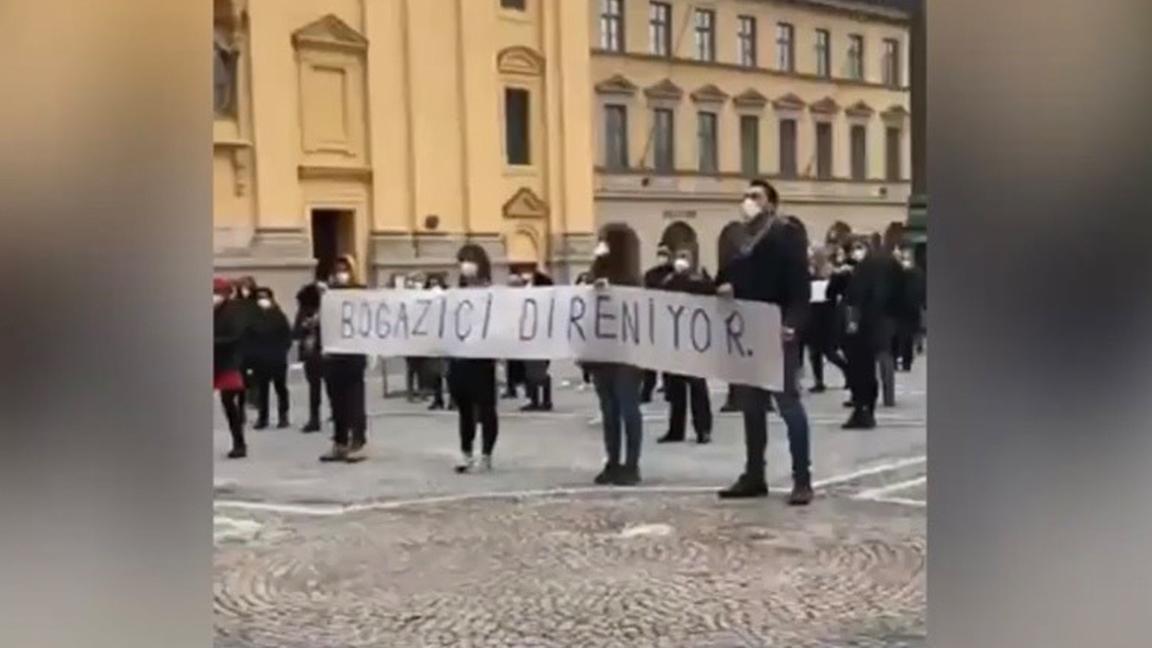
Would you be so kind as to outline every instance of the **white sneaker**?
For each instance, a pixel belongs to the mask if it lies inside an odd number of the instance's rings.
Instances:
[[[474,470],[476,463],[475,459],[471,454],[462,455],[461,461],[456,465],[455,470],[458,473],[466,473],[471,472]]]
[[[480,470],[484,472],[490,472],[493,470],[492,457],[491,455],[485,455],[481,457],[480,466]]]

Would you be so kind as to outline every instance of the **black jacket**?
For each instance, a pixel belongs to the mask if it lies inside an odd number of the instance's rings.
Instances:
[[[251,359],[258,362],[271,363],[287,362],[288,353],[292,344],[292,332],[287,317],[279,307],[275,305],[266,310],[260,309],[255,313],[251,322]]]
[[[662,288],[663,284],[674,271],[671,264],[660,264],[650,268],[643,274],[643,288],[656,289]]]
[[[890,254],[878,253],[869,256],[854,267],[845,296],[845,309],[847,320],[856,324],[858,340],[865,341],[878,351],[888,349],[894,330],[895,323],[904,310],[903,299],[903,268]]]
[[[241,338],[239,344],[239,351],[243,362],[245,366],[255,359],[257,342],[255,336],[253,325],[260,313],[255,296],[247,298],[236,298],[229,300],[235,310],[241,329]]]
[[[773,303],[781,308],[783,326],[802,331],[806,320],[811,293],[809,279],[806,236],[802,225],[794,217],[782,216],[771,219],[768,230],[756,235],[769,217],[764,213],[748,224],[742,247],[719,272],[716,279],[717,285],[728,283],[732,285],[735,298]]]
[[[680,273],[674,272],[665,278],[660,288],[664,290],[675,292],[680,292],[697,295],[715,295],[715,284],[704,274],[691,271]]]
[[[244,330],[241,305],[237,300],[228,300],[214,308],[214,375],[218,375],[224,372],[241,369],[242,359],[240,349],[241,339]]]

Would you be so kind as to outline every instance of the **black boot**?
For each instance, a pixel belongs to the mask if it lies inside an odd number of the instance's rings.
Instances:
[[[321,431],[321,426],[318,420],[312,418],[301,430],[302,433],[313,433]]]
[[[711,431],[705,431],[697,433],[697,444],[703,445],[711,443]]]
[[[718,492],[718,496],[722,499],[731,499],[765,497],[768,495],[768,488],[763,476],[753,477],[746,474],[742,474],[735,483],[731,486]]]
[[[621,470],[620,465],[608,463],[601,472],[594,479],[594,483],[598,485],[607,485],[615,483]]]
[[[291,426],[290,425],[288,414],[284,414],[279,417],[277,428],[280,429],[285,429]]]
[[[254,430],[263,430],[268,428],[269,424],[267,420],[262,418],[256,422],[256,423],[253,427]]]
[[[810,476],[795,476],[793,480],[793,489],[789,497],[788,502],[789,506],[807,506],[814,499],[814,494]]]
[[[666,443],[670,443],[683,442],[685,438],[683,434],[676,436],[670,431],[657,439],[657,443],[663,444]]]
[[[247,450],[246,446],[236,446],[227,454],[227,458],[232,459],[236,459],[243,458],[247,457]]]
[[[617,474],[613,484],[620,486],[633,486],[639,484],[641,481],[640,473],[637,465],[625,465]]]

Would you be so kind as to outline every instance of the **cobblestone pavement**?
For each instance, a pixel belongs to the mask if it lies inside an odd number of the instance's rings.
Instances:
[[[314,648],[345,646],[600,647],[912,647],[923,641],[925,540],[923,511],[829,497],[807,510],[788,509],[780,498],[725,504],[703,495],[661,496],[629,495],[456,502],[345,516],[339,520],[249,515],[230,537],[218,536],[215,600],[219,646]]]
[[[718,502],[711,490],[730,481],[743,460],[738,416],[718,415],[712,446],[654,444],[667,421],[663,402],[645,409],[644,490],[588,489],[603,458],[591,392],[558,386],[554,414],[521,414],[504,400],[496,472],[459,477],[449,469],[456,455],[454,414],[427,414],[421,405],[372,397],[371,459],[355,466],[318,464],[325,435],[304,436],[290,430],[251,432],[252,458],[217,464],[215,604],[218,648],[470,647],[787,648],[925,648],[925,423],[924,362],[911,374],[901,374],[897,408],[881,412],[879,429],[865,432],[840,431],[842,391],[808,397],[819,498],[806,510],[785,507],[780,488],[770,500]],[[787,445],[782,423],[772,420],[768,465],[774,483],[787,484]],[[225,451],[227,437],[221,420],[216,429],[217,450]]]

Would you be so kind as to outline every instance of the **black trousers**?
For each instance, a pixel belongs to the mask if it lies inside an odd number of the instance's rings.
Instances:
[[[515,398],[518,394],[518,386],[526,382],[526,369],[525,362],[520,360],[506,360],[506,384],[505,393],[508,398]]]
[[[269,416],[270,386],[274,386],[276,392],[279,418],[280,421],[287,421],[290,409],[289,393],[287,386],[287,373],[288,367],[287,360],[281,361],[258,361],[254,363],[253,368],[257,397],[258,422],[267,423]]]
[[[243,398],[244,394],[243,390],[220,391],[220,399],[228,422],[234,448],[238,449],[247,447],[244,434]]]
[[[713,421],[707,382],[704,378],[671,374],[665,374],[665,395],[670,405],[669,434],[671,438],[681,439],[685,437],[687,410],[690,402],[693,426],[698,437],[711,433]]]
[[[826,359],[840,370],[847,383],[847,364],[846,360],[833,345],[820,340],[807,342],[806,346],[815,384],[821,386],[825,386],[824,367],[824,360]]]
[[[309,390],[309,415],[308,422],[319,425],[321,421],[320,413],[324,383],[324,375],[322,362],[318,359],[309,359],[304,361],[304,370]]]
[[[915,357],[915,343],[916,325],[911,323],[905,323],[898,326],[893,343],[892,354],[898,366],[904,371],[910,371]]]
[[[451,362],[448,381],[450,393],[458,408],[460,446],[463,453],[469,455],[473,454],[477,423],[482,428],[482,453],[487,456],[492,454],[498,438],[498,419],[496,409],[496,364],[495,360],[473,359],[458,359]]]
[[[642,403],[650,403],[657,384],[658,373],[652,370],[644,370],[642,374],[640,399]]]
[[[860,334],[849,336],[845,343],[845,349],[848,365],[848,376],[853,405],[858,408],[874,409],[878,398],[879,387],[877,375],[877,354],[874,346],[865,335]]]
[[[527,395],[532,405],[550,407],[552,406],[552,381],[549,371],[550,361],[526,361],[525,382]]]
[[[336,363],[330,363],[325,366],[324,380],[326,384],[333,415],[334,432],[333,441],[339,445],[360,445],[366,443],[366,429],[367,425],[365,405],[365,369],[361,366],[352,366]]]

